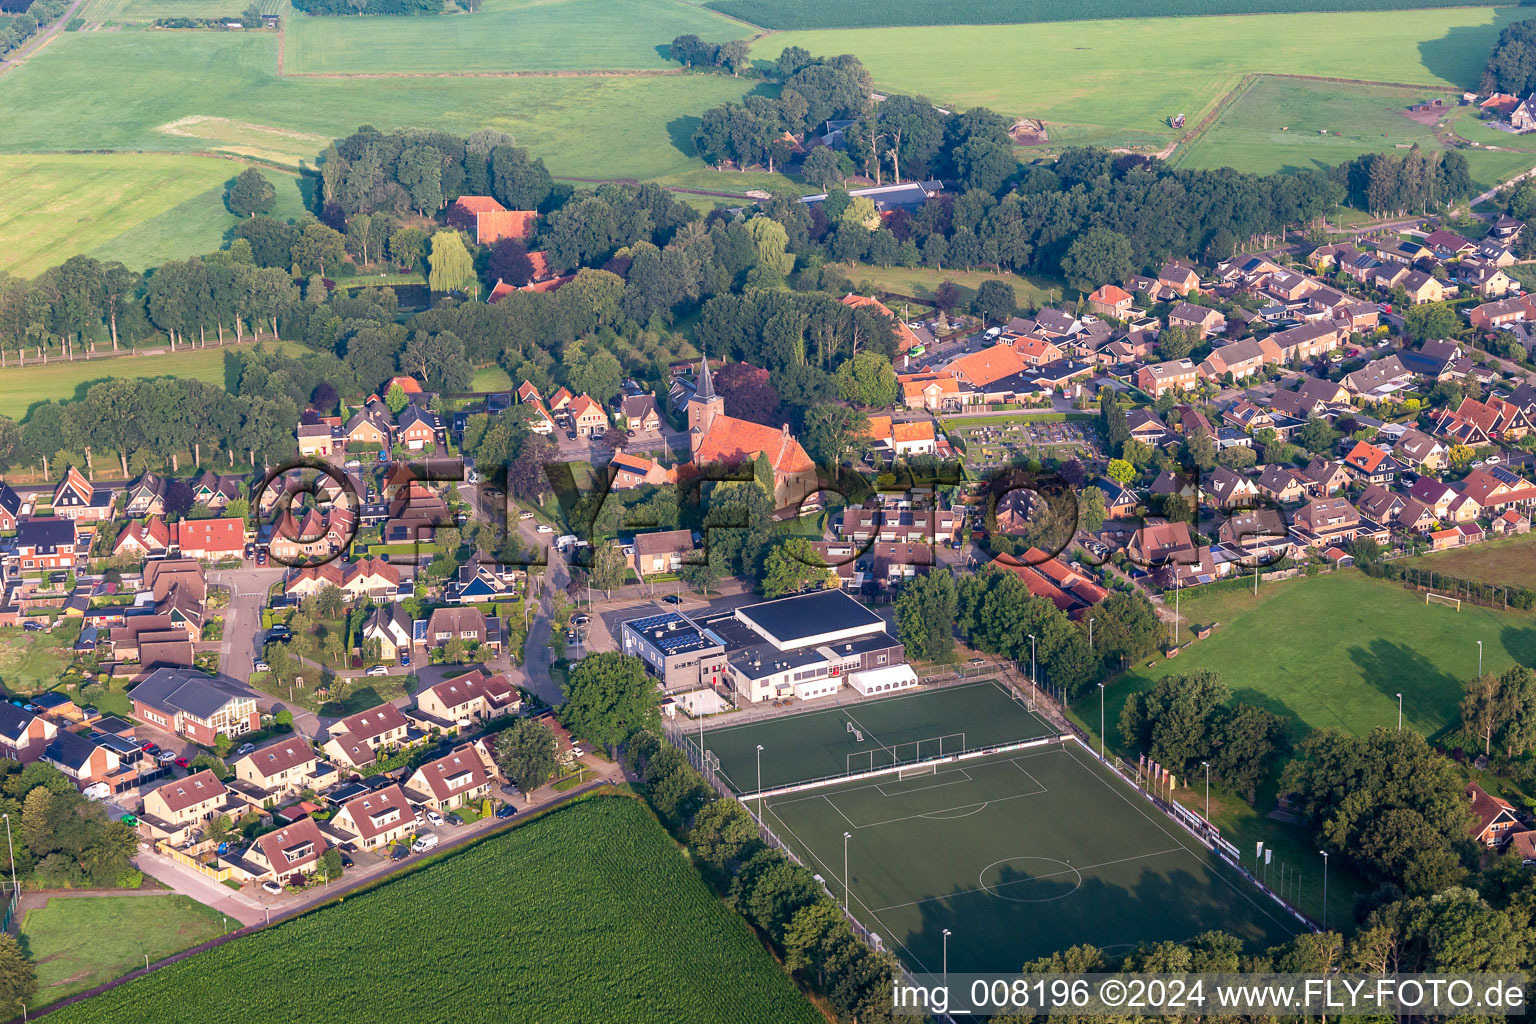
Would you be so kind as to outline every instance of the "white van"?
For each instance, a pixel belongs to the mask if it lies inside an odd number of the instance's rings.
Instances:
[[[96,801],[102,801],[106,800],[110,797],[112,792],[110,786],[104,782],[98,782],[86,787],[81,794],[88,799]]]
[[[435,848],[439,841],[439,836],[430,832],[419,837],[413,844],[411,848],[414,853],[423,853]]]

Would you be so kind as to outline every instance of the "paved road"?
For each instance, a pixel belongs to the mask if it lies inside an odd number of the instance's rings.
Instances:
[[[243,925],[259,923],[266,919],[266,909],[259,902],[242,892],[238,892],[202,874],[141,846],[139,853],[132,860],[139,870],[167,885],[176,892],[187,896],[237,920]]]

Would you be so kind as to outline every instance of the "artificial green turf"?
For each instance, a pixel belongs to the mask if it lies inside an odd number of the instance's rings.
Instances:
[[[51,899],[44,907],[27,911],[20,925],[20,937],[29,958],[37,965],[38,990],[29,1007],[35,1009],[143,967],[145,954],[153,962],[222,934],[228,927],[239,927],[239,922],[227,922],[220,913],[180,894],[101,896]]]
[[[58,1011],[58,1022],[198,1022],[202,1024],[309,1024],[319,1017],[336,1022],[538,1021],[542,1024],[819,1024],[823,1019],[743,922],[711,892],[678,847],[643,806],[627,796],[583,800],[323,909],[203,952],[104,994]]]
[[[232,152],[239,146],[239,125],[168,132],[159,129],[187,117],[215,117],[329,138],[345,136],[361,125],[432,128],[464,133],[483,128],[502,128],[539,155],[556,175],[650,178],[702,167],[689,140],[704,109],[769,88],[762,82],[717,75],[614,77],[564,77],[316,78],[276,76],[276,37],[273,33],[93,32],[67,34],[0,80],[0,103],[8,114],[0,151],[21,152],[78,149],[202,150],[210,144],[195,131],[216,131],[218,148]],[[274,143],[270,132],[245,131],[250,148],[264,150]]]
[[[1073,742],[979,760],[943,766],[936,775],[867,780],[770,799],[765,813],[770,826],[842,895],[844,832],[854,913],[916,971],[940,970],[944,930],[949,928],[949,968],[956,971],[1015,972],[1022,962],[1081,942],[1120,952],[1140,941],[1185,940],[1205,930],[1221,928],[1259,949],[1282,942],[1300,926]]]
[[[665,52],[673,37],[690,33],[715,42],[750,35],[750,29],[705,8],[676,0],[488,0],[480,12],[422,17],[384,17],[364,18],[289,16],[285,26],[285,70],[289,73],[353,73],[680,68]]]
[[[1527,16],[1518,8],[1463,7],[1454,9],[1352,13],[1312,13],[1194,18],[1148,18],[1045,24],[834,30],[773,33],[756,42],[755,59],[772,60],[786,46],[801,46],[816,54],[855,53],[866,64],[881,90],[923,94],[945,106],[985,105],[1005,115],[1035,117],[1051,121],[1052,143],[1105,141],[1136,132],[1142,142],[1175,140],[1182,132],[1171,128],[1167,119],[1183,112],[1192,124],[1247,73],[1262,72],[1316,75],[1361,80],[1475,88],[1490,49],[1503,25]]]
[[[751,795],[758,787],[756,746],[762,744],[761,768],[763,789],[853,772],[951,753],[1050,735],[1052,727],[1009,696],[1002,684],[988,679],[977,682],[939,688],[920,688],[896,696],[821,708],[772,718],[759,722],[708,730],[704,737],[705,748],[719,756],[721,773],[740,792]],[[864,735],[862,742],[847,730],[850,720]]]
[[[1314,729],[1331,728],[1355,734],[1396,725],[1398,691],[1403,693],[1404,724],[1432,737],[1457,726],[1464,683],[1478,672],[1478,640],[1483,640],[1484,670],[1499,673],[1514,664],[1536,664],[1536,621],[1527,613],[1502,613],[1464,603],[1460,611],[1440,605],[1426,606],[1422,594],[1349,570],[1316,577],[1261,584],[1257,600],[1245,589],[1206,596],[1181,594],[1181,612],[1189,623],[1219,625],[1212,635],[1184,649],[1178,658],[1143,661],[1108,687],[1105,713],[1111,748],[1122,747],[1116,723],[1128,693],[1151,687],[1161,675],[1209,669],[1219,672],[1237,700],[1259,705],[1293,720],[1296,739]],[[1096,695],[1087,695],[1076,710],[1096,722],[1100,714]]]

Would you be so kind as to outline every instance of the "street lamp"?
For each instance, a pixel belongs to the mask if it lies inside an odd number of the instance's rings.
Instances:
[[[13,888],[12,887],[13,900],[19,899],[19,897],[14,859],[14,849],[12,840],[12,836],[8,813],[2,814],[6,825],[8,845],[8,849],[10,856],[11,871]]]
[[[1031,680],[1032,686],[1031,707],[1032,711],[1037,698],[1037,679],[1036,656],[1036,638],[1034,634],[1028,634],[1031,641]]]
[[[848,844],[852,833],[845,831],[843,835],[844,841],[844,872],[845,894],[844,911],[848,912],[851,899],[850,893],[851,879],[849,874],[848,857]]]
[[[1327,890],[1329,853],[1324,850],[1319,850],[1324,862],[1323,893],[1322,920],[1322,931],[1327,932]]]
[[[1105,760],[1105,695],[1104,697],[1105,686],[1101,681],[1098,685],[1101,698],[1101,718],[1100,741],[1100,752],[1101,760]]]
[[[758,786],[758,811],[761,815],[762,784],[761,767],[761,754],[764,748],[761,743],[756,746],[756,755]]]
[[[945,987],[947,988],[947,942],[952,933],[950,929],[946,928],[942,931],[943,943],[942,969]]]
[[[1089,622],[1089,628],[1088,635],[1090,646],[1090,653],[1093,649],[1093,634],[1094,618],[1090,617]]]
[[[1480,678],[1483,673],[1483,641],[1481,640],[1476,641],[1479,653],[1478,658],[1479,669],[1478,674]]]
[[[1398,718],[1397,729],[1399,733],[1402,727],[1403,707],[1403,696],[1401,692],[1397,692],[1396,695],[1398,702]]]
[[[1205,770],[1205,816],[1208,826],[1210,822],[1210,779],[1209,764],[1206,760],[1201,762]]]

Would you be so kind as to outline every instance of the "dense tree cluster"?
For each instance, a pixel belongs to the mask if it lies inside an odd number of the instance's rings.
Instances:
[[[857,938],[842,911],[811,871],[764,843],[750,815],[738,801],[717,797],[678,749],[664,743],[653,734],[643,733],[633,738],[625,751],[626,764],[644,781],[648,798],[662,820],[687,843],[697,863],[730,905],[756,928],[790,972],[821,995],[831,1017],[839,1021],[881,1022],[893,1020],[891,985],[900,964],[887,953],[877,953]]]
[[[1465,156],[1453,149],[1428,153],[1415,146],[1403,156],[1388,154],[1366,154],[1338,165],[1330,171],[1329,178],[1343,187],[1348,204],[1375,214],[1401,215],[1432,212],[1472,196],[1475,192]]]
[[[1536,670],[1516,665],[1499,675],[1487,674],[1469,681],[1460,707],[1463,726],[1468,733],[1482,741],[1485,753],[1492,753],[1496,745],[1503,758],[1512,759],[1536,749]]]
[[[69,0],[32,0],[31,4],[24,3],[10,7],[0,7],[4,11],[19,11],[16,17],[0,28],[0,55],[20,46],[41,29],[58,20],[70,6]]]
[[[1416,732],[1377,729],[1367,736],[1354,736],[1323,729],[1302,741],[1299,756],[1288,764],[1281,777],[1281,789],[1317,832],[1318,841],[1371,875],[1415,894],[1436,892],[1459,882],[1465,874],[1460,854],[1467,849],[1470,814],[1454,764],[1437,752]]]
[[[403,16],[441,14],[444,9],[444,0],[296,0],[294,5],[297,10],[309,15],[352,16],[362,15]]]
[[[1523,97],[1536,90],[1536,19],[1510,23],[1503,28],[1486,64],[1480,89],[1485,93],[1501,92]]]
[[[0,808],[11,817],[13,850],[18,876],[33,880],[32,889],[90,885],[109,887],[138,884],[138,874],[129,861],[137,852],[138,842],[132,828],[109,816],[103,805],[82,797],[73,782],[52,766],[38,761],[23,767],[13,761],[0,761]]]
[[[1247,703],[1230,704],[1231,692],[1217,672],[1202,671],[1161,677],[1150,691],[1130,694],[1118,722],[1122,739],[1187,782],[1199,769],[1202,762],[1209,762],[1213,778],[1252,801],[1256,798],[1258,788],[1289,747],[1288,722],[1276,714]]]

